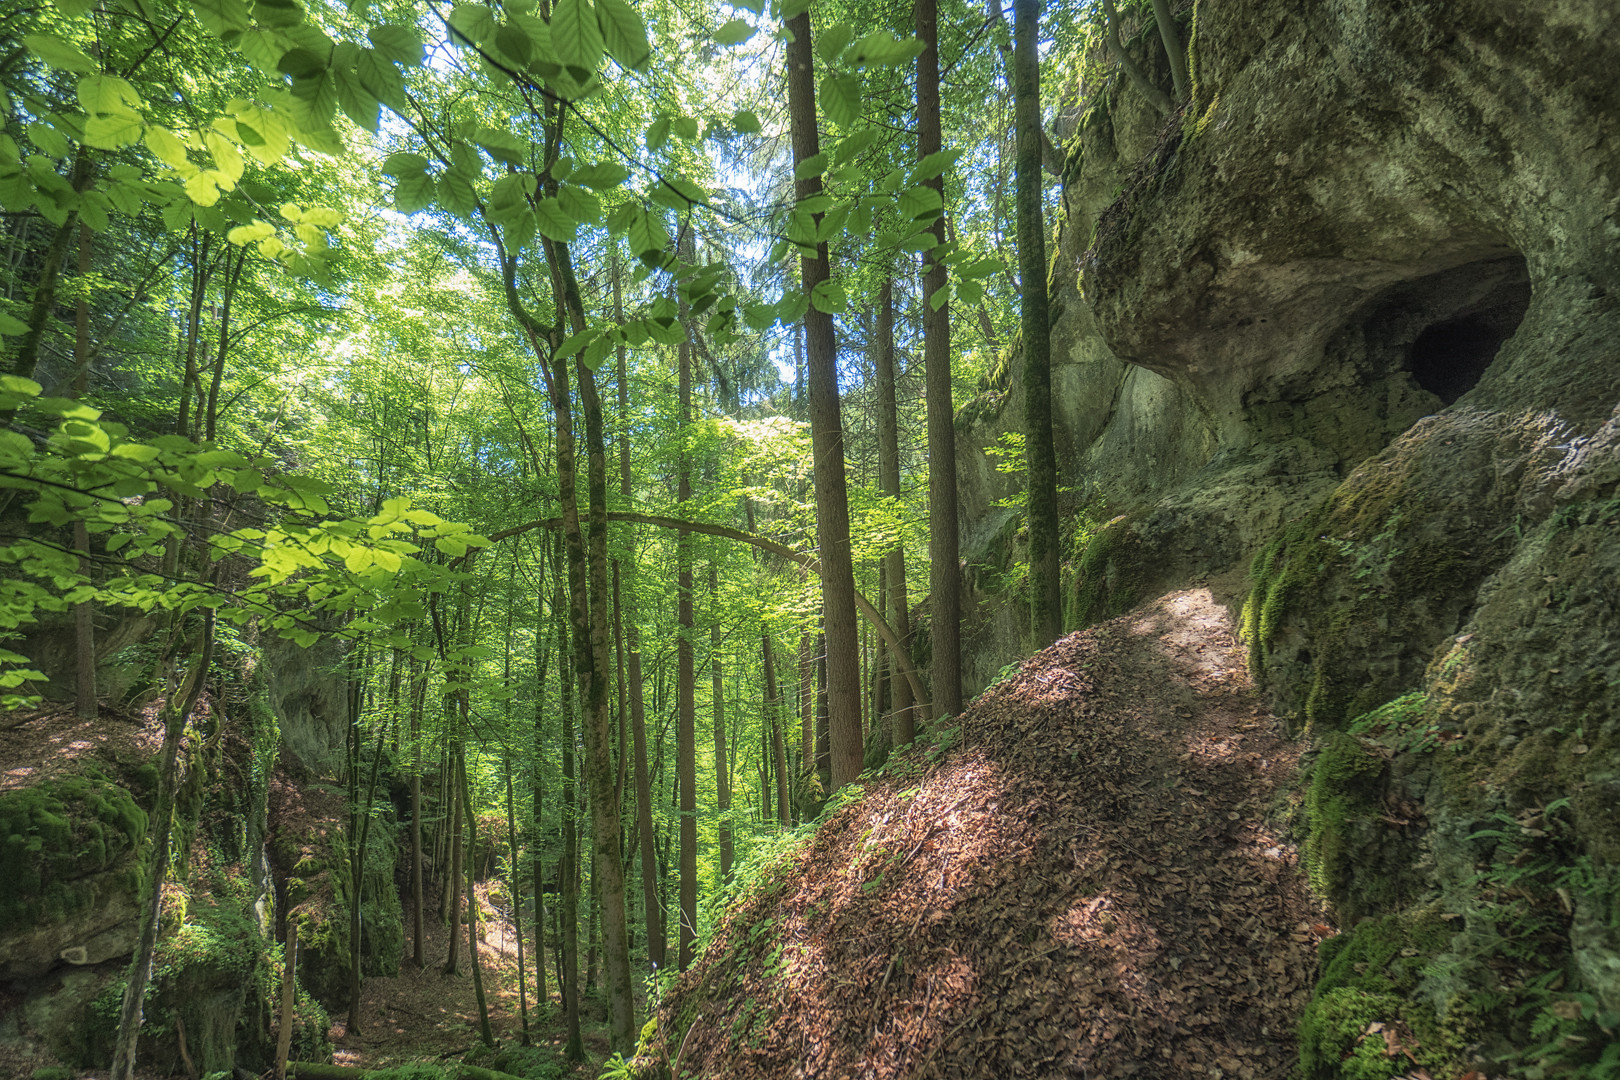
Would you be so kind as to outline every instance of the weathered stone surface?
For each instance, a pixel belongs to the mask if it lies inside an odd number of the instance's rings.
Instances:
[[[1407,949],[1428,974],[1391,1019],[1449,1031],[1432,1049],[1451,1070],[1495,1072],[1531,1021],[1590,1043],[1602,1033],[1557,995],[1514,998],[1517,1020],[1482,1020],[1477,992],[1516,993],[1493,974],[1510,963],[1567,965],[1566,978],[1613,1009],[1620,998],[1620,624],[1620,147],[1613,135],[1620,99],[1611,6],[1592,0],[1515,3],[1439,0],[1232,0],[1198,5],[1192,102],[1163,122],[1117,83],[1097,90],[1065,171],[1065,220],[1052,273],[1061,481],[1074,490],[1069,509],[1100,528],[1072,558],[1071,625],[1109,616],[1159,591],[1207,579],[1243,610],[1253,668],[1280,709],[1348,756],[1358,742],[1382,764],[1336,822],[1306,822],[1345,856],[1319,884],[1348,912],[1369,918],[1350,949]],[[1018,650],[1021,618],[999,589],[1017,559],[1017,522],[988,508],[1011,485],[973,461],[1001,429],[1021,426],[1017,362],[964,412],[964,546],[982,607],[976,629],[993,649],[971,676],[981,681]],[[1322,1011],[1309,1017],[1312,1076],[1334,1076],[1344,1048]],[[1422,705],[1393,728],[1368,728],[1368,711],[1419,689]],[[1371,970],[1323,991],[1337,1002],[1378,999]],[[1538,954],[1507,960],[1512,935],[1533,933]]]
[[[254,676],[255,702],[269,710],[281,732],[282,752],[308,772],[318,775],[337,775],[340,771],[348,718],[346,651],[342,642],[326,637],[305,649],[289,641],[267,636],[260,643],[263,661]]]

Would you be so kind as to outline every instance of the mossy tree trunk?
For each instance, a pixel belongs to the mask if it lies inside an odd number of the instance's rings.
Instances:
[[[925,263],[922,288],[929,487],[929,531],[933,715],[957,715],[962,709],[961,674],[961,586],[954,415],[951,369],[949,305],[939,291],[947,287],[947,268],[930,257]],[[942,151],[939,75],[937,0],[917,0],[914,6],[915,33],[924,47],[917,59],[918,158]],[[945,223],[943,215],[933,226],[934,237],[941,245],[945,240]],[[943,175],[923,183],[943,193]],[[937,295],[942,297],[938,308],[933,301]]]
[[[886,273],[880,286],[874,335],[878,409],[878,467],[880,490],[894,500],[900,497],[897,400],[894,337],[893,270]],[[884,561],[887,596],[880,599],[889,610],[887,616],[902,643],[909,645],[910,630],[904,546],[897,542]],[[913,698],[908,680],[902,675],[900,649],[890,657],[893,665],[892,688],[893,744],[899,746],[909,744],[914,736]]]
[[[133,1080],[136,1053],[143,1014],[144,995],[150,978],[161,910],[163,885],[167,879],[178,773],[178,751],[184,729],[203,691],[214,649],[215,613],[212,609],[205,610],[202,649],[185,687],[182,703],[177,706],[172,696],[164,711],[164,740],[161,754],[157,797],[149,828],[149,867],[145,877],[140,928],[122,1000],[111,1073],[112,1080]],[[177,618],[174,633],[179,633]]]
[[[1052,418],[1048,295],[1042,191],[1041,134],[1038,42],[1039,0],[1015,0],[1013,64],[1016,137],[1016,213],[1021,283],[1021,324],[1025,401],[1031,624],[1035,647],[1042,648],[1058,639],[1062,626],[1057,479]]]

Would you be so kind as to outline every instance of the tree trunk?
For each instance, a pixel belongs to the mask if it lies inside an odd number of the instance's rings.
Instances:
[[[1170,0],[1151,0],[1157,26],[1171,69],[1174,93],[1177,101],[1185,102],[1189,95],[1189,79],[1185,53],[1180,43],[1178,30],[1172,13]]]
[[[94,720],[99,716],[96,674],[96,658],[94,624],[95,606],[93,599],[73,605],[75,637],[75,712],[79,719]],[[90,543],[86,522],[77,516],[73,523],[73,539],[75,551],[87,558],[90,553]]]
[[[274,1064],[274,1075],[277,1080],[285,1079],[293,1029],[296,1023],[296,991],[297,925],[295,921],[288,924],[286,940],[283,951],[284,966],[281,991],[280,1015]]]
[[[732,795],[727,756],[727,744],[724,713],[723,676],[720,643],[718,570],[716,562],[711,558],[709,569],[709,585],[711,609],[710,656],[714,746],[716,773],[717,809],[719,817],[719,863],[721,880],[728,883],[731,879],[734,851],[733,825],[731,819]]]
[[[162,890],[168,872],[178,766],[178,749],[184,729],[203,691],[214,649],[215,613],[209,608],[205,613],[203,645],[182,705],[176,710],[172,698],[167,708],[156,802],[149,823],[149,848],[151,861],[145,879],[141,923],[122,1000],[111,1074],[113,1080],[133,1080],[136,1052],[143,1015],[144,996],[150,976],[162,902]]]
[[[537,616],[535,631],[536,665],[536,692],[533,734],[534,746],[531,780],[532,810],[532,834],[535,838],[533,865],[535,900],[534,924],[536,941],[536,1009],[542,1017],[549,1007],[548,976],[546,958],[545,866],[543,857],[544,801],[543,766],[546,756],[543,727],[543,707],[548,664],[548,651],[544,645],[546,638],[544,595],[544,579],[542,575],[536,596]]]
[[[885,274],[879,293],[875,332],[878,411],[878,467],[880,488],[886,496],[897,500],[900,496],[897,393],[894,348],[894,316],[893,275]],[[897,543],[884,559],[887,617],[904,647],[909,648],[910,630],[904,545]],[[890,659],[895,674],[892,680],[893,743],[897,746],[908,744],[914,736],[913,698],[909,682],[902,676],[901,657],[891,654]]]
[[[1038,41],[1039,0],[1014,0],[1014,45],[1013,54],[1016,140],[1016,211],[1021,282],[1021,330],[1024,365],[1026,452],[1027,457],[1031,624],[1036,649],[1052,644],[1062,632],[1056,463],[1052,422],[1048,296],[1043,214]]]
[[[39,350],[52,319],[60,277],[60,271],[77,226],[77,210],[72,210],[57,229],[47,250],[40,272],[27,322],[27,328],[18,343],[18,350],[12,360],[11,374],[25,378],[32,378],[37,364]],[[87,186],[90,174],[90,163],[86,149],[80,148],[69,178],[75,191],[81,191]]]
[[[427,681],[425,670],[418,672],[413,661],[412,673],[413,677],[410,727],[413,752],[413,769],[410,786],[411,794],[411,872],[413,939],[413,962],[419,971],[425,968],[424,940],[425,936],[425,905],[422,831],[421,827],[422,811],[421,776],[422,768],[421,741],[421,729]]]
[[[467,940],[478,1014],[481,1040],[487,1048],[494,1045],[478,952],[478,927],[479,923],[474,874],[470,865],[466,877],[466,899],[469,915],[467,922]],[[461,802],[466,808],[468,852],[476,853],[476,816],[472,807],[463,746],[458,756],[458,767]],[[463,696],[462,702],[465,709],[468,700]]]
[[[960,576],[954,412],[952,392],[949,304],[943,301],[936,309],[932,299],[948,286],[946,268],[936,259],[925,255],[922,295],[929,475],[929,506],[933,716],[957,715],[962,711],[960,623],[961,619]],[[917,59],[918,113],[918,152],[921,159],[942,149],[940,109],[937,0],[915,0],[914,13],[917,38],[926,46]],[[942,244],[945,239],[944,216],[933,224],[934,237]],[[942,176],[923,182],[944,194]]]
[[[570,550],[571,577],[579,577],[573,588],[576,606],[586,595],[586,571],[589,577],[588,610],[574,613],[576,635],[583,631],[586,647],[576,650],[589,663],[581,678],[586,759],[593,841],[592,888],[601,905],[592,912],[600,921],[605,981],[609,1010],[610,1048],[628,1053],[635,1047],[634,1003],[628,951],[619,792],[622,785],[615,760],[615,739],[610,696],[611,680],[609,562],[607,554],[607,501],[605,429],[601,398],[594,372],[576,357],[576,369],[586,426],[588,535],[577,556]],[[556,244],[553,259],[562,278],[576,333],[586,329],[577,284],[566,245]],[[569,514],[565,503],[565,535]]]
[[[519,887],[519,847],[515,821],[514,788],[510,756],[506,755],[504,761],[509,851],[508,872],[508,889],[511,895],[514,934],[516,941],[521,1034],[521,1045],[530,1046],[524,945],[522,927],[522,894]]]
[[[835,789],[853,780],[861,772],[863,753],[860,726],[861,711],[852,556],[850,542],[842,424],[837,371],[837,346],[832,314],[817,308],[816,288],[831,279],[827,245],[821,242],[812,256],[801,253],[801,276],[804,292],[812,301],[804,319],[817,529],[823,584],[823,621],[826,637],[831,755],[831,786]],[[789,116],[795,168],[820,154],[816,111],[811,26],[807,10],[786,22],[793,39],[787,46]],[[822,193],[820,175],[796,180],[796,198],[805,201]]]
[[[762,635],[762,660],[765,680],[767,721],[770,726],[770,739],[775,768],[777,815],[779,823],[786,826],[793,824],[793,812],[790,801],[789,785],[790,781],[783,728],[780,690],[777,682],[771,634],[766,630]]]
[[[354,809],[359,831],[353,842],[351,861],[352,894],[350,900],[350,995],[347,1026],[348,1033],[359,1034],[359,1011],[363,977],[361,966],[362,925],[361,916],[365,862],[371,819],[370,809],[373,801],[382,754],[385,729],[380,727],[374,752],[374,759],[366,791],[365,802]],[[357,729],[355,737],[358,746],[359,733]]]
[[[463,808],[455,773],[455,749],[449,751],[450,764],[446,771],[445,786],[451,801],[451,811],[449,843],[450,847],[450,873],[448,879],[448,898],[443,914],[450,931],[447,959],[442,970],[444,974],[456,974],[459,970],[460,892],[461,878],[464,866],[464,856],[462,842],[462,822]]]
[[[553,566],[557,569],[553,601],[559,657],[559,685],[563,740],[562,755],[563,788],[562,803],[563,853],[559,871],[560,908],[559,915],[559,973],[566,1037],[564,1056],[571,1062],[583,1061],[584,1053],[580,1024],[578,973],[578,839],[576,826],[577,798],[575,763],[575,742],[568,625],[564,618],[564,597],[561,571],[563,538],[559,535],[553,550]],[[572,469],[564,498],[566,506],[573,503]],[[571,422],[558,417],[558,429]]]
[[[693,640],[695,623],[693,599],[692,542],[689,532],[682,530],[677,537],[677,774],[679,790],[680,863],[678,967],[685,972],[693,958],[697,913],[697,840],[695,787],[695,705]],[[681,305],[682,324],[686,331],[678,347],[679,445],[677,502],[683,511],[691,496],[691,467],[688,443],[692,419],[692,387],[689,312],[684,300]],[[681,258],[693,261],[691,231],[683,229],[680,239]]]

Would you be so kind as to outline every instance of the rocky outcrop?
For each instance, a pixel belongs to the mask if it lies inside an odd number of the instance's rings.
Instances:
[[[1519,1062],[1575,1068],[1620,1031],[1620,694],[1620,258],[1620,153],[1612,12],[1597,0],[1502,4],[1473,0],[1338,0],[1306,5],[1236,0],[1192,13],[1193,99],[1162,123],[1121,80],[1096,89],[1070,154],[1053,288],[1062,308],[1052,331],[1066,482],[1076,489],[1071,624],[1100,619],[1168,587],[1207,579],[1242,615],[1252,669],[1282,711],[1318,742],[1301,824],[1319,887],[1360,922],[1324,953],[1324,976],[1301,1042],[1307,1076],[1384,1075],[1359,1050],[1371,1022],[1411,1033],[1429,1070]],[[1016,376],[968,410],[967,560],[990,566],[1010,533],[981,453],[995,427],[1021,414]],[[1004,615],[993,669],[1018,641]]]

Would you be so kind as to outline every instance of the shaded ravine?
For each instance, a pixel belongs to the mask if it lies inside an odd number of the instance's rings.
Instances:
[[[967,708],[954,747],[925,749],[896,762],[738,910],[664,1003],[657,1057],[703,1077],[999,1077],[1181,1075],[1283,1078],[1293,1069],[1296,1021],[1308,998],[1319,937],[1332,932],[1307,890],[1294,851],[1269,825],[1300,754],[1253,692],[1227,615],[1203,589],[1169,595],[1140,611],[1069,637],[1037,655]]]

